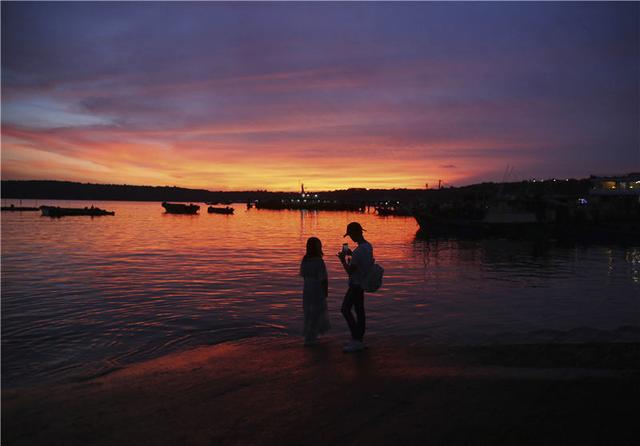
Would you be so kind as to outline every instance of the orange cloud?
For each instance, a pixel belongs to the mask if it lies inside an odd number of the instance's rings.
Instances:
[[[419,148],[415,146],[395,146],[387,139],[367,138],[343,136],[321,140],[286,138],[263,142],[248,142],[242,138],[214,140],[198,139],[199,131],[180,133],[171,140],[165,140],[147,132],[127,132],[125,139],[120,131],[111,132],[106,129],[64,129],[40,131],[3,126],[3,177],[39,179],[52,178],[113,183],[172,185],[187,187],[202,187],[214,190],[231,190],[265,188],[271,190],[297,190],[299,181],[303,181],[310,189],[323,190],[353,187],[423,187],[425,183],[443,179],[450,183],[461,181],[468,175],[477,173],[479,166],[473,166],[463,160],[457,160],[458,169],[454,171],[447,167],[450,151],[459,150],[469,144],[461,141],[436,143],[439,149]],[[416,150],[422,150],[428,157],[415,158]],[[179,139],[183,134],[189,134],[197,139]]]

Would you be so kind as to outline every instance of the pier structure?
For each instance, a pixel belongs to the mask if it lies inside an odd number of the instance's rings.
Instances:
[[[302,182],[300,192],[297,196],[289,198],[276,199],[256,201],[255,205],[256,209],[287,210],[311,210],[342,211],[366,212],[370,205],[363,201],[355,201],[333,200],[323,197],[321,193],[311,193],[306,191]]]

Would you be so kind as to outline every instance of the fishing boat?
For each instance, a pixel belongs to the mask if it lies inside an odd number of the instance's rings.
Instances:
[[[226,206],[227,207],[217,207],[209,206],[208,209],[208,213],[227,214],[233,214],[234,212],[234,208]]]
[[[174,203],[163,202],[162,205],[167,213],[174,214],[195,214],[200,210],[200,206],[192,204]]]
[[[89,207],[79,208],[65,208],[53,206],[41,206],[40,209],[42,213],[42,216],[54,217],[73,216],[105,216],[109,215],[111,216],[115,215],[115,211],[107,211],[93,206]]]

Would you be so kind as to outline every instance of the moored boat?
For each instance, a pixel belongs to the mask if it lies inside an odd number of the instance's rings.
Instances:
[[[42,216],[54,217],[73,216],[105,216],[109,215],[111,216],[115,215],[115,211],[107,211],[93,206],[89,207],[79,208],[66,208],[54,206],[41,206],[40,209],[42,213]]]
[[[209,206],[208,209],[208,213],[227,214],[233,214],[234,212],[234,208],[228,206],[223,208],[221,207],[217,207]]]
[[[376,213],[380,216],[412,216],[412,211],[406,207],[396,206],[379,206],[375,208]]]
[[[192,204],[174,203],[163,202],[162,205],[167,213],[176,214],[195,214],[200,210],[200,206]]]

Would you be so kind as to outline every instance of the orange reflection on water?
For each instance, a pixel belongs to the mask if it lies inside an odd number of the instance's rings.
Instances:
[[[113,202],[62,202],[22,200],[24,206],[50,204],[74,207],[94,206],[115,211],[117,215],[97,218],[71,217],[52,219],[33,213],[2,213],[2,310],[3,360],[14,365],[7,372],[7,380],[41,379],[80,370],[91,373],[190,347],[264,335],[300,336],[302,325],[302,281],[298,273],[308,236],[321,238],[329,277],[329,310],[332,326],[331,336],[348,337],[348,330],[339,311],[348,281],[336,255],[345,241],[354,247],[352,240],[342,238],[349,221],[360,221],[374,247],[374,257],[386,268],[382,289],[366,296],[368,334],[427,336],[430,343],[481,342],[499,335],[501,340],[543,332],[556,336],[577,326],[611,331],[623,325],[635,326],[640,318],[637,249],[592,247],[583,249],[550,248],[540,251],[526,243],[514,243],[503,240],[486,241],[426,240],[416,238],[417,224],[413,218],[385,218],[363,213],[247,210],[244,204],[237,205],[234,216],[208,214],[203,203],[199,215],[166,215],[159,203]]]

